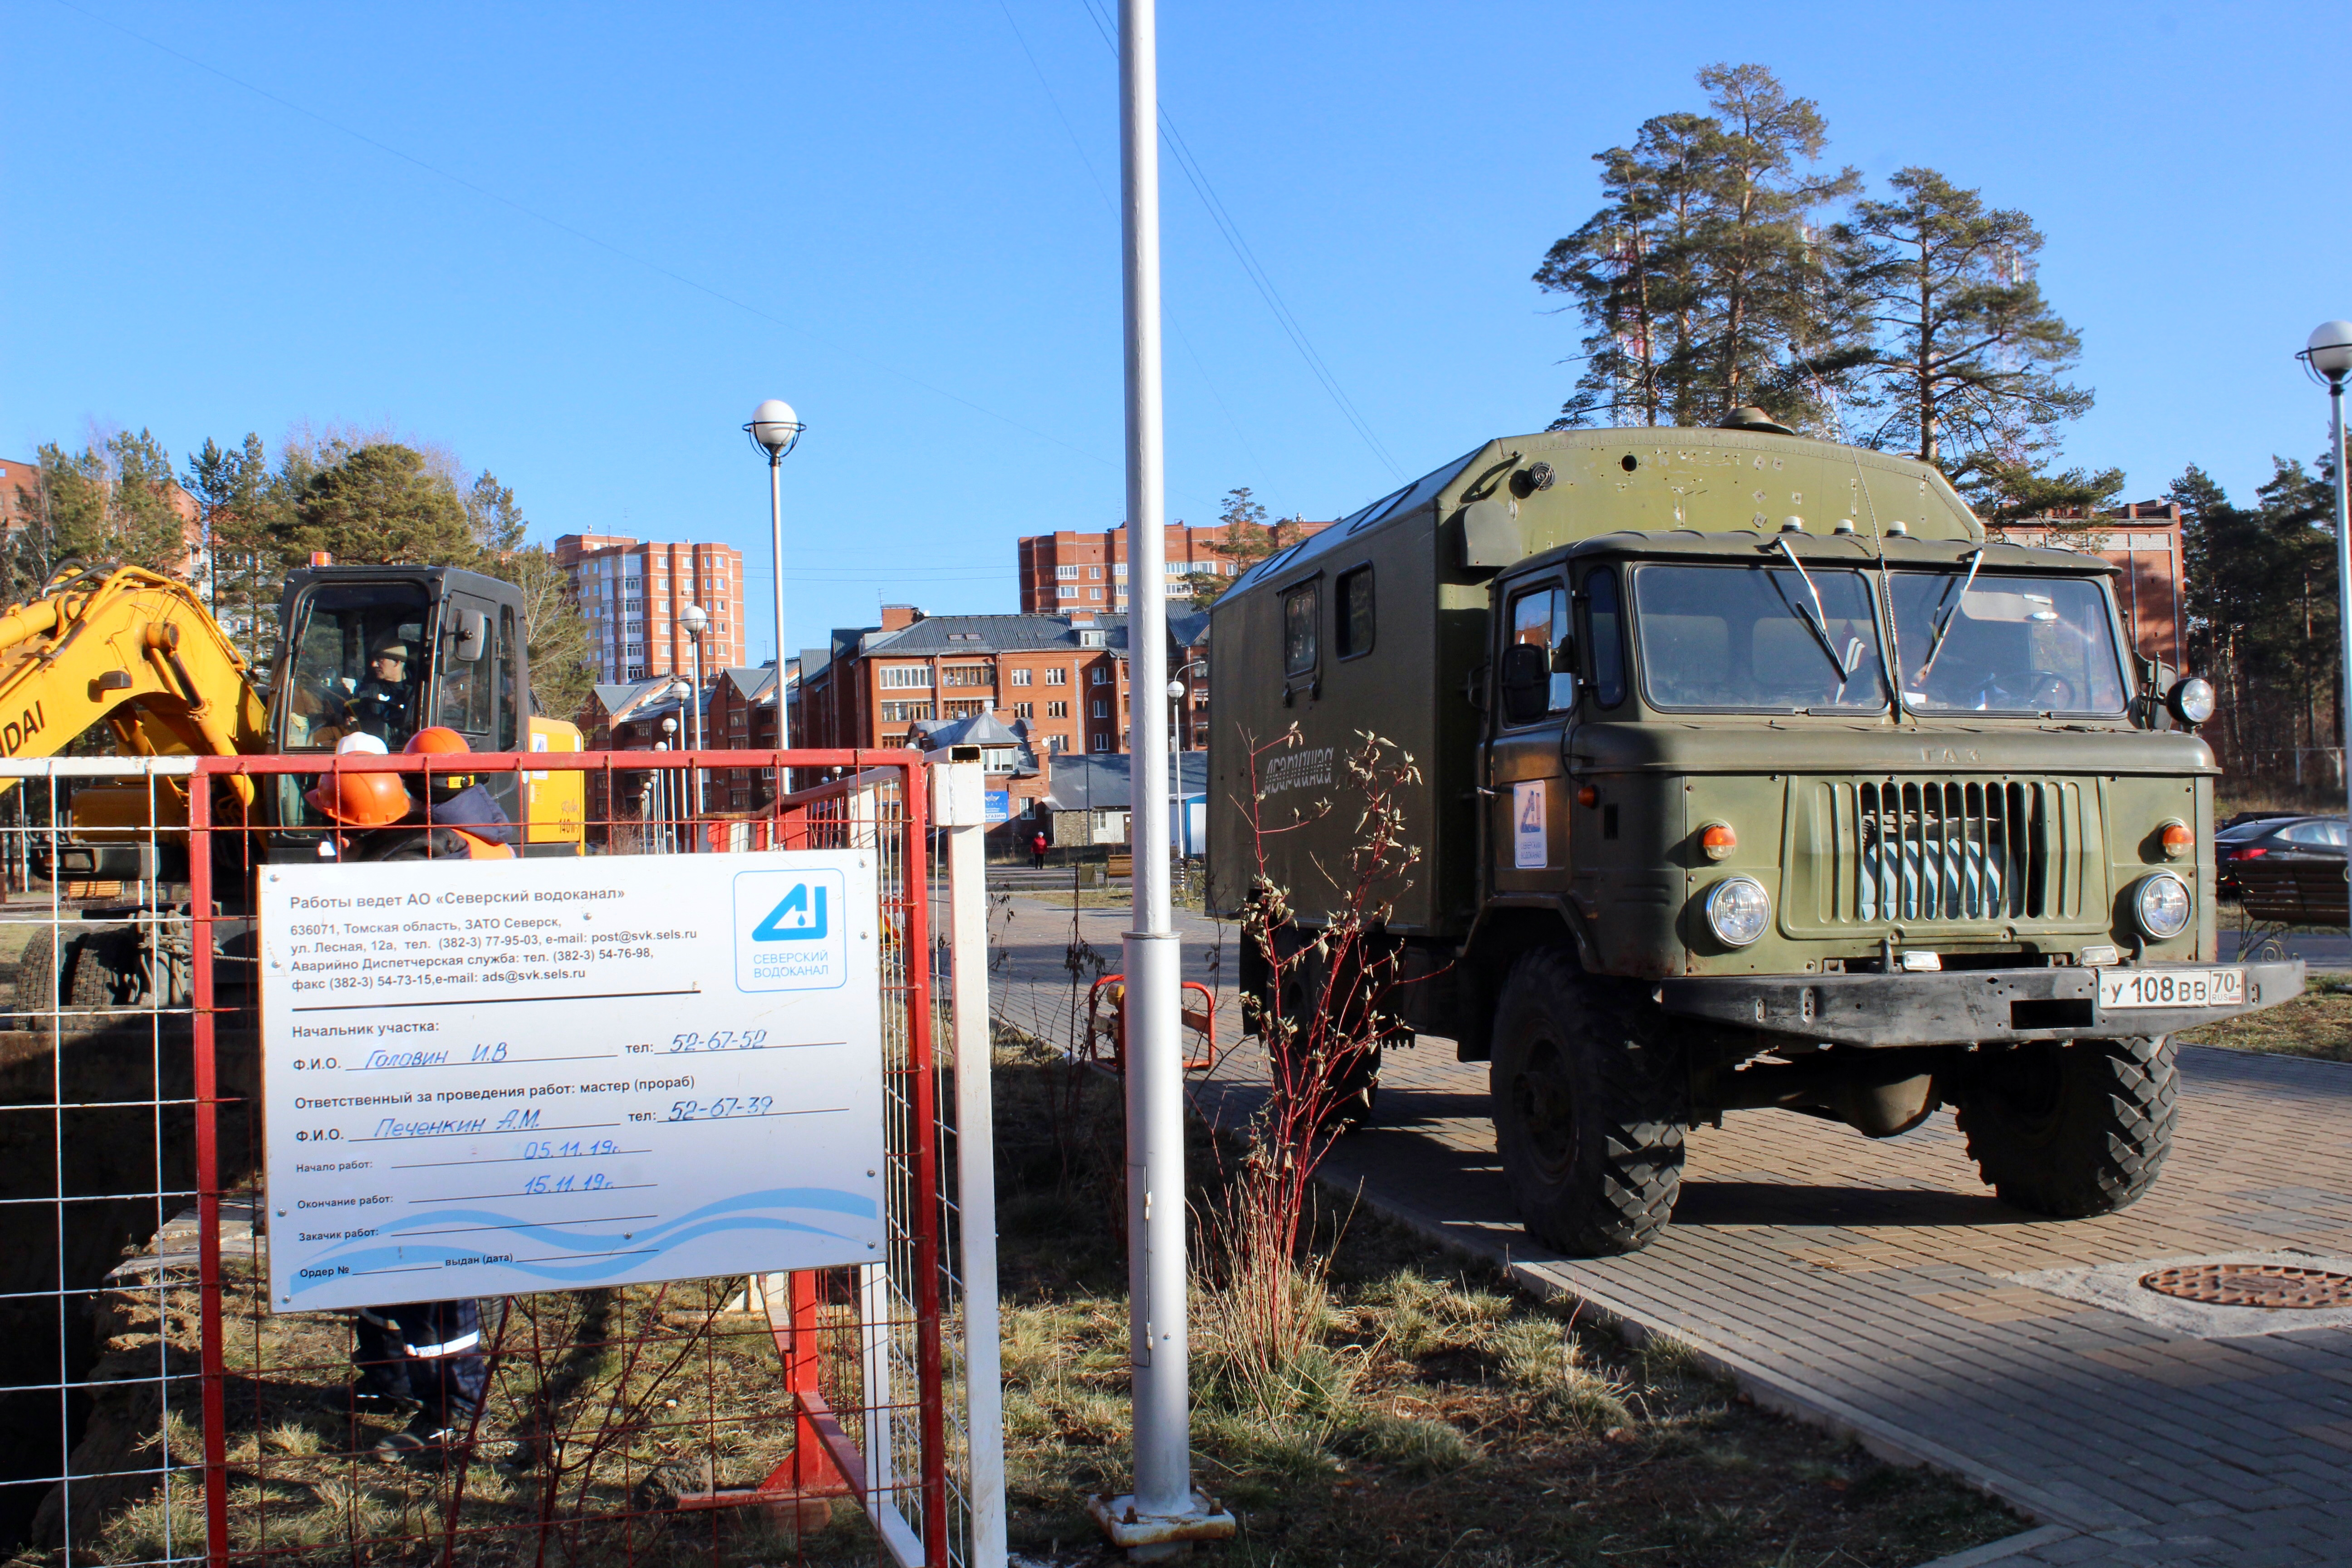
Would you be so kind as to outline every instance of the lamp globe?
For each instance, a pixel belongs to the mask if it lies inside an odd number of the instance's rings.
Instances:
[[[2338,320],[2323,323],[2310,334],[2304,356],[2314,369],[2331,382],[2341,381],[2352,369],[2352,321]]]

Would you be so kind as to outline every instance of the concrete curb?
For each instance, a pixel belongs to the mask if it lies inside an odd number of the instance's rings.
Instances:
[[[1972,1548],[1921,1564],[1918,1568],[1979,1568],[1982,1564],[1999,1563],[2039,1548],[2078,1538],[2081,1533],[2065,1526],[2049,1525]]]

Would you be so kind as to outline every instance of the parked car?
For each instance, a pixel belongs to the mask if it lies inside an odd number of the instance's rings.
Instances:
[[[2352,830],[2342,816],[2294,816],[2263,817],[2221,829],[2215,835],[2219,892],[2224,897],[2236,897],[2242,891],[2235,873],[2237,867],[2256,859],[2344,860],[2352,843]]]

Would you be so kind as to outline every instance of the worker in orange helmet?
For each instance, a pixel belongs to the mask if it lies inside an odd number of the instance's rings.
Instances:
[[[518,837],[514,824],[498,801],[470,775],[436,773],[426,775],[426,805],[425,816],[434,829],[453,829],[464,841],[467,855],[475,859],[513,858]],[[433,756],[470,753],[470,745],[460,733],[443,725],[420,730],[404,748],[408,754]]]
[[[391,773],[349,772],[324,773],[304,797],[316,810],[341,827],[362,830],[382,828],[400,821],[414,809],[414,803],[399,776]],[[346,736],[337,748],[338,754],[385,754],[386,750],[380,739],[362,733]]]

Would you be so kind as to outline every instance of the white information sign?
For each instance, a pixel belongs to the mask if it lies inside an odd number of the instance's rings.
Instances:
[[[273,1308],[299,1311],[876,1262],[884,1237],[878,899],[870,851],[273,866],[260,875],[268,1251]]]
[[[1513,784],[1514,868],[1544,868],[1548,867],[1548,833],[1546,820],[1546,783],[1540,781]]]

